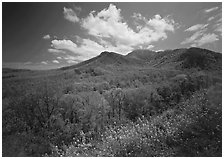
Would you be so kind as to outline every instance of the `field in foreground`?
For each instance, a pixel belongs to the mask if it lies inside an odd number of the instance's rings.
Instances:
[[[3,69],[2,100],[3,104],[2,111],[2,137],[3,141],[2,146],[3,156],[118,156],[132,156],[136,157],[165,156],[206,156],[213,157],[222,156],[222,77],[221,54],[197,48],[164,51],[155,53],[145,50],[134,51],[126,56],[105,52],[94,58],[74,66],[63,68],[57,70],[39,71],[19,70]]]

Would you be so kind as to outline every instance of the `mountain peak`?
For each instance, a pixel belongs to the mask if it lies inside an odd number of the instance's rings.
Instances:
[[[100,56],[101,55],[107,55],[112,53],[114,52],[105,51],[101,52]]]

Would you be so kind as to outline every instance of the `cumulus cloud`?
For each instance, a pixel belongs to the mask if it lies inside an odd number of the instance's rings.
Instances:
[[[70,8],[68,8],[64,7],[63,10],[64,18],[71,22],[76,23],[80,21],[79,17],[78,17],[74,11]]]
[[[48,64],[47,61],[42,61],[41,64],[43,64],[47,65]]]
[[[209,13],[218,9],[218,7],[212,7],[214,8],[205,9],[205,13]]]
[[[50,49],[49,47],[48,52],[53,53],[65,53],[65,51],[51,48]]]
[[[62,60],[60,59],[64,59],[62,57],[58,56],[57,59]]]
[[[135,13],[135,11],[132,16],[132,18],[134,18],[136,20],[141,20],[145,22],[147,22],[147,19],[139,13]]]
[[[116,45],[124,45],[135,46],[140,44],[149,43],[160,40],[161,39],[166,39],[167,37],[167,32],[174,32],[174,26],[173,21],[168,19],[169,18],[163,18],[159,15],[155,15],[152,19],[147,20],[145,25],[137,32],[136,32],[131,28],[128,25],[123,19],[121,15],[121,9],[118,9],[115,5],[111,4],[108,8],[101,11],[97,13],[95,12],[91,12],[88,17],[84,18],[82,22],[82,27],[86,29],[90,35],[103,38],[103,37],[107,38],[111,38],[112,40],[116,42]],[[135,16],[144,19],[141,15],[136,13]]]
[[[46,40],[50,39],[51,38],[49,34],[46,35],[45,34],[42,38]]]
[[[207,24],[198,24],[194,25],[185,30],[186,31],[192,32],[193,31],[201,30],[207,27],[209,25]]]
[[[62,50],[68,50],[72,52],[74,52],[77,50],[74,48],[77,48],[77,45],[70,40],[64,40],[66,39],[62,40],[55,40],[57,39],[51,41],[51,47],[55,48],[53,49]]]
[[[148,45],[147,49],[150,49],[154,47],[153,45]]]
[[[99,55],[103,51],[111,51],[119,53],[124,55],[130,52],[135,48],[141,46],[148,46],[148,48],[152,48],[153,46],[151,43],[161,40],[167,39],[167,33],[170,32],[172,33],[175,32],[175,28],[176,22],[170,17],[162,17],[158,14],[148,19],[144,17],[139,13],[135,13],[133,18],[137,19],[137,18],[141,19],[144,23],[139,24],[139,29],[136,31],[131,28],[123,18],[121,15],[121,10],[114,5],[110,3],[109,7],[102,10],[98,12],[93,11],[88,14],[86,18],[79,19],[73,9],[64,8],[64,15],[66,19],[75,23],[79,21],[81,28],[85,30],[91,36],[88,38],[82,38],[78,36],[75,36],[75,41],[68,40],[64,39],[56,39],[51,41],[51,48],[48,52],[57,52],[64,51],[68,52],[73,53],[74,56],[63,56],[63,59],[70,63],[76,63],[93,57]]]
[[[58,64],[60,62],[58,60],[54,60],[51,62],[56,63]]]
[[[51,43],[52,43],[51,45],[54,49],[61,50],[66,50],[71,52],[75,55],[77,59],[82,60],[88,60],[86,59],[91,58],[98,55],[100,53],[105,50],[105,48],[94,41],[93,41],[89,39],[83,39],[83,41],[81,45],[79,46],[75,43],[70,40],[65,40],[65,39],[63,40],[52,40]]]

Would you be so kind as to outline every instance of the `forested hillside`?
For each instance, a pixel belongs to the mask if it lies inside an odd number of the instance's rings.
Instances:
[[[124,157],[128,156],[135,157],[191,157],[222,157],[222,54],[199,48],[167,50],[156,52],[148,50],[136,50],[125,56],[110,52],[103,52],[98,56],[75,65],[54,70],[40,71],[3,69],[2,80],[2,148],[3,156],[51,156],[55,157],[64,156],[109,156]]]

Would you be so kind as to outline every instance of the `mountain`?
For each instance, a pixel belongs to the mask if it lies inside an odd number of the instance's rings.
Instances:
[[[125,56],[112,52],[108,52],[106,51],[95,57],[88,60],[82,62],[78,64],[66,67],[60,68],[62,70],[73,68],[83,68],[94,67],[115,66],[128,66],[149,67],[166,68],[185,69],[196,68],[214,70],[221,70],[222,54],[208,50],[194,47],[188,49],[184,48],[171,50],[159,51],[157,52],[149,50],[142,50],[138,49],[131,52]]]
[[[194,68],[207,69],[217,69],[221,70],[222,56],[222,54],[205,49],[198,48],[194,47],[188,49],[184,48],[180,49],[168,50],[156,52],[148,50],[135,50],[125,56],[135,59],[140,59],[145,62],[151,66],[158,67],[174,67],[180,69]]]
[[[63,70],[71,68],[76,68],[91,67],[104,66],[106,65],[119,66],[142,65],[144,64],[142,60],[138,59],[135,59],[127,57],[117,53],[104,51],[99,55],[95,57],[88,60],[82,62],[78,64],[66,67],[60,68]]]
[[[135,50],[131,52],[127,55],[125,56],[130,58],[139,59],[144,61],[148,61],[151,60],[154,55],[155,57],[156,52],[151,50],[140,49],[136,50]]]

